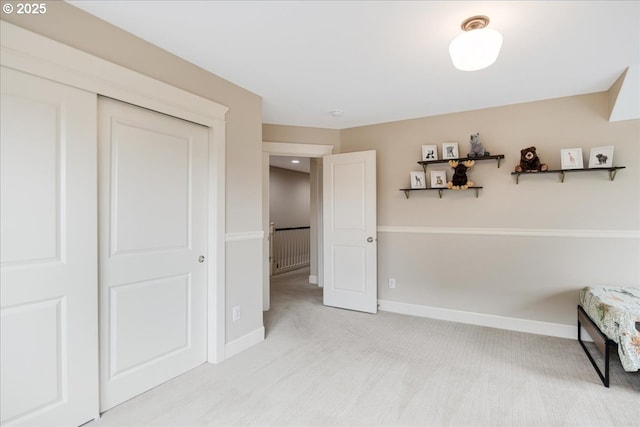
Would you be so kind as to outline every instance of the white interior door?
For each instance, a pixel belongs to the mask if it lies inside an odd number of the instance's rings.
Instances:
[[[100,365],[101,412],[205,362],[206,358],[206,339],[207,297],[206,286],[208,129],[195,124],[109,99],[100,98],[98,105],[100,246],[99,254],[100,280]]]
[[[323,168],[324,285],[323,297],[325,305],[373,313],[377,313],[377,263],[376,214],[376,151],[365,151],[325,156]]]
[[[96,160],[96,95],[2,67],[1,72],[1,214],[1,287],[0,423],[5,424],[48,425],[80,425],[98,415],[98,377]]]

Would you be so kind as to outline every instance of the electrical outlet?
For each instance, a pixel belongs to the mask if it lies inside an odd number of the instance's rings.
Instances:
[[[395,289],[396,287],[396,279],[394,278],[389,278],[388,283],[389,288],[391,289]]]
[[[232,318],[233,322],[240,320],[240,307],[238,304],[237,306],[233,306],[232,311]]]

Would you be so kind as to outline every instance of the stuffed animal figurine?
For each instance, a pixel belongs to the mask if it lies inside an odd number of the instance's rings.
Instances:
[[[470,158],[473,157],[479,157],[488,156],[491,154],[487,151],[485,151],[483,144],[480,142],[479,133],[474,134],[476,135],[471,135],[470,138],[471,152],[466,156]]]
[[[447,183],[447,188],[457,190],[465,190],[468,188],[473,186],[473,182],[468,180],[467,175],[467,171],[475,164],[475,160],[467,160],[461,163],[455,160],[451,160],[447,163],[454,169],[454,173],[452,177],[452,181]]]
[[[596,157],[598,161],[598,165],[606,165],[608,158],[609,157],[601,153],[600,153],[595,156]]]
[[[536,152],[536,146],[531,146],[521,150],[521,155],[520,164],[515,166],[515,172],[530,172],[547,171],[549,167],[545,164],[540,162],[540,160]]]

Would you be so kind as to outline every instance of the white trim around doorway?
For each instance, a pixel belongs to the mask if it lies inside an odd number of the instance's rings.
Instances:
[[[264,235],[269,237],[269,199],[268,195],[269,189],[269,156],[273,155],[278,156],[292,156],[312,158],[321,158],[327,155],[332,155],[335,148],[333,145],[310,144],[291,142],[271,142],[263,141],[262,145],[263,157],[263,219]],[[267,312],[270,308],[270,282],[269,243],[265,238],[264,248],[265,258],[263,265],[263,310]],[[315,213],[318,220],[318,236],[322,236],[321,229],[322,204],[320,199],[316,205],[317,209]],[[318,271],[320,272],[322,268],[322,241],[318,237]],[[309,277],[310,283],[316,284],[322,287],[322,278],[314,275]],[[319,193],[322,189],[316,189]]]
[[[296,156],[313,158],[324,157],[322,156],[333,154],[334,146],[332,145],[321,145],[297,143],[275,142],[263,142],[262,147],[263,147],[262,151],[270,155],[285,156]]]

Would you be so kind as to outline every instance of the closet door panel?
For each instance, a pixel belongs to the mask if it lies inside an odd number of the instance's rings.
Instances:
[[[0,420],[1,424],[48,425],[81,425],[98,415],[97,233],[97,169],[96,165],[97,99],[94,94],[2,67],[1,74],[2,103],[1,108],[1,213],[1,253]]]

